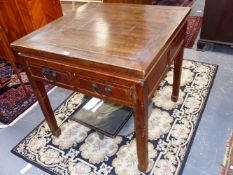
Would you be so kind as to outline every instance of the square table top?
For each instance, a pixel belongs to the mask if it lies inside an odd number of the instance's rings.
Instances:
[[[68,14],[58,19],[36,31],[12,43],[13,50],[25,53],[28,52],[35,54],[51,55],[61,57],[65,62],[69,59],[92,63],[96,65],[108,66],[112,66],[119,69],[127,69],[136,74],[144,77],[149,70],[151,64],[155,63],[158,55],[175,32],[184,21],[190,10],[190,7],[176,7],[164,6],[146,5],[103,3],[88,3],[80,7],[75,11]]]

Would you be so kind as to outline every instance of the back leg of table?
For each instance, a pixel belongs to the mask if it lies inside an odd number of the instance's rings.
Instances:
[[[177,102],[179,97],[180,82],[181,76],[182,67],[183,53],[183,49],[181,49],[178,54],[174,61],[174,67],[173,82],[173,90],[171,98],[172,101]]]

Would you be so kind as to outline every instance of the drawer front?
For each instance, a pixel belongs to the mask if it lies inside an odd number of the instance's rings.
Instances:
[[[53,68],[50,68],[33,64],[31,64],[30,67],[32,74],[32,76],[43,79],[44,80],[54,84],[62,85],[67,86],[71,86],[71,78],[70,73],[65,71],[57,70]]]
[[[114,99],[117,101],[123,101],[129,103],[131,103],[132,100],[131,95],[131,88],[115,84],[105,81],[88,77],[78,77],[77,89],[81,92],[87,92],[87,94],[94,95],[101,98],[106,97],[104,98]]]

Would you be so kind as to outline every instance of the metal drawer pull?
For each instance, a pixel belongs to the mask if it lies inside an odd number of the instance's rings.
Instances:
[[[95,83],[92,84],[92,89],[96,92],[100,91],[99,90],[99,86]]]
[[[55,82],[57,79],[57,73],[55,71],[51,70],[48,68],[42,68],[42,72],[41,70],[42,74],[43,77],[51,82]]]
[[[106,92],[110,94],[112,94],[112,90],[111,87],[107,86],[104,88],[105,92]]]

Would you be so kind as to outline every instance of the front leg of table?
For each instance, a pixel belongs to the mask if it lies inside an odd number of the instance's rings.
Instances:
[[[61,130],[58,126],[52,109],[48,98],[47,93],[45,89],[44,84],[42,81],[38,80],[34,80],[34,85],[37,86],[33,89],[37,89],[36,92],[38,100],[39,103],[41,107],[46,120],[51,131],[53,135],[57,137],[61,134]]]
[[[134,108],[134,122],[136,137],[137,154],[138,158],[138,167],[140,171],[145,172],[146,172],[148,165],[148,102],[146,88],[144,85],[144,83],[139,83],[136,87],[136,104]]]
[[[27,76],[30,82],[33,89],[35,95],[36,95],[38,102],[39,103],[46,120],[48,124],[49,128],[54,136],[58,137],[61,133],[61,131],[57,124],[53,111],[51,107],[49,99],[47,95],[46,88],[45,90],[44,84],[42,80],[36,79],[32,77],[32,73],[30,69],[29,63],[26,61],[21,61],[22,64],[27,74]]]
[[[183,55],[184,47],[182,47],[174,60],[174,66],[173,83],[173,88],[171,100],[174,102],[177,102],[179,97],[180,82],[181,76],[182,67]]]
[[[57,137],[61,134],[61,130],[58,126],[52,109],[50,103],[49,99],[47,95],[47,93],[45,89],[43,81],[32,78],[31,75],[30,71],[26,63],[23,63],[25,69],[27,73],[29,79],[34,91],[35,95],[36,95],[41,108],[49,127],[53,135]]]

